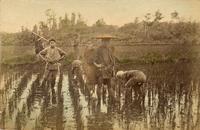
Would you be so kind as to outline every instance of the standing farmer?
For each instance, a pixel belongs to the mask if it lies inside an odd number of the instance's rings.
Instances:
[[[114,69],[115,61],[113,52],[111,48],[110,47],[110,40],[114,37],[108,36],[101,36],[103,37],[98,37],[96,38],[101,39],[101,43],[100,44],[97,48],[96,52],[96,56],[95,60],[93,64],[97,67],[99,71],[98,74],[98,90],[97,88],[98,97],[100,97],[101,91],[101,87],[102,89],[103,85],[107,85],[108,90],[109,94],[109,96],[114,96],[113,94],[113,90],[111,84],[111,80],[114,75]]]
[[[49,42],[50,46],[46,48],[39,53],[39,55],[46,63],[45,71],[44,76],[44,81],[48,81],[49,84],[49,81],[52,89],[53,89],[53,88],[55,84],[56,75],[59,69],[60,63],[59,63],[65,56],[66,55],[64,51],[57,47],[56,48],[56,43],[55,39],[50,39]]]

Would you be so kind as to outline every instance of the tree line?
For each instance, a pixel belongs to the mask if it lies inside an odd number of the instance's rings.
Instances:
[[[177,11],[171,12],[171,19],[168,21],[162,21],[164,17],[162,13],[158,10],[153,13],[147,13],[141,20],[137,17],[130,23],[125,24],[121,26],[108,25],[103,18],[97,20],[93,25],[89,26],[80,13],[76,14],[77,13],[71,13],[71,15],[65,14],[64,17],[57,17],[56,13],[51,9],[45,10],[46,21],[41,21],[33,26],[32,30],[28,30],[26,27],[22,26],[20,32],[14,33],[1,33],[1,45],[34,45],[35,40],[38,38],[32,34],[31,31],[37,33],[46,38],[55,38],[60,45],[69,45],[77,38],[77,34],[80,35],[81,42],[85,43],[93,37],[99,34],[108,34],[115,35],[122,44],[129,43],[133,44],[143,42],[151,43],[156,42],[165,43],[188,44],[200,44],[200,23],[182,18]]]

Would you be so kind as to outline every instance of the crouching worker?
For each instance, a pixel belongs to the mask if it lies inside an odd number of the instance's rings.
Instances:
[[[134,91],[135,99],[139,99],[137,98],[140,97],[142,93],[141,92],[141,87],[146,81],[146,76],[142,71],[136,70],[130,70],[128,71],[118,71],[116,75],[117,81],[118,81],[120,86],[118,87],[124,87],[121,89],[125,89],[126,94],[125,97],[126,99],[127,96],[131,98],[132,98],[132,88]]]
[[[60,70],[60,68],[59,68],[61,64],[59,63],[66,55],[66,53],[62,50],[60,48],[56,47],[56,40],[54,39],[50,39],[49,42],[49,47],[46,48],[39,53],[39,55],[42,59],[43,60],[47,63],[46,64],[44,75],[44,82],[42,83],[48,83],[48,87],[50,85],[52,89],[52,93],[53,92],[55,83],[56,76],[57,74]]]

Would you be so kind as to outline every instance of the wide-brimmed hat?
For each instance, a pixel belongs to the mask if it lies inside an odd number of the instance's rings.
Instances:
[[[108,35],[104,34],[106,35],[101,35],[94,37],[97,39],[107,40],[116,39],[116,37],[111,35]]]

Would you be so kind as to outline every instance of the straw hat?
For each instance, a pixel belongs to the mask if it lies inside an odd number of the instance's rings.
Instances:
[[[101,35],[94,37],[97,39],[107,40],[114,39],[117,37],[109,35],[103,34],[105,35]]]

